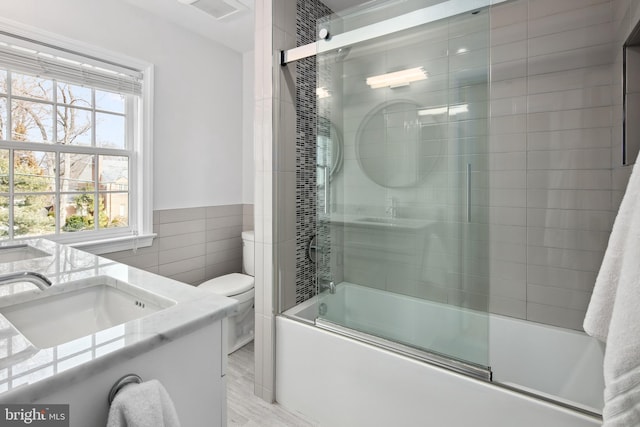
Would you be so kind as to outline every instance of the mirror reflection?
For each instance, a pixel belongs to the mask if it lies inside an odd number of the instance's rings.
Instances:
[[[342,138],[336,126],[329,120],[319,116],[317,124],[317,186],[324,186],[327,181],[332,179],[339,171],[342,165]]]
[[[421,181],[426,164],[422,155],[424,139],[423,130],[426,121],[436,116],[423,114],[426,110],[413,101],[403,100],[392,100],[378,106],[365,116],[359,128],[356,139],[356,155],[361,170],[374,182],[384,187],[392,188],[413,186]]]

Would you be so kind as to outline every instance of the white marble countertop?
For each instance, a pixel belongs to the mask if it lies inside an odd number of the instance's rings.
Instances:
[[[49,348],[38,348],[25,338],[4,316],[0,313],[0,403],[29,403],[71,384],[86,376],[90,376],[120,362],[149,351],[158,346],[210,324],[231,314],[236,304],[234,300],[207,292],[192,286],[44,239],[34,239],[23,242],[52,255],[26,260],[0,263],[0,275],[20,271],[30,271],[45,275],[53,284],[49,289],[42,291],[34,285],[16,284],[0,285],[0,307],[28,300],[43,292],[57,293],[66,283],[98,276],[107,276],[175,302],[172,306],[134,320]],[[12,246],[15,242],[3,242],[0,246]]]

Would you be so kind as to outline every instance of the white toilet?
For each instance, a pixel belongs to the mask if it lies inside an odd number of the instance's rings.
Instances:
[[[255,319],[254,306],[254,236],[254,231],[243,231],[242,235],[243,245],[243,270],[247,274],[233,273],[211,279],[200,284],[199,288],[207,290],[216,294],[232,298],[239,302],[235,312],[227,319],[228,349],[229,354],[253,340]]]

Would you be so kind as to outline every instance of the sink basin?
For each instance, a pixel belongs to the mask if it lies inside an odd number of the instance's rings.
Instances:
[[[89,286],[63,292],[55,295],[45,296],[25,302],[0,308],[0,313],[28,340],[36,347],[43,349],[55,346],[132,320],[141,318],[175,304],[175,302],[108,277],[91,278]]]
[[[21,245],[0,246],[0,263],[20,261],[25,260],[49,256],[52,255],[48,253],[25,244],[19,244]]]

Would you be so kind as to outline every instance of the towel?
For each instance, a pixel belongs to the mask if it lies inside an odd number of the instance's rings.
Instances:
[[[636,161],[618,213],[616,218],[583,325],[588,334],[606,343],[603,368],[605,388],[604,395],[603,426],[610,427],[640,425],[640,169]]]
[[[173,404],[166,390],[156,379],[139,384],[128,385],[118,392],[112,403],[109,411],[107,427],[181,427]]]

